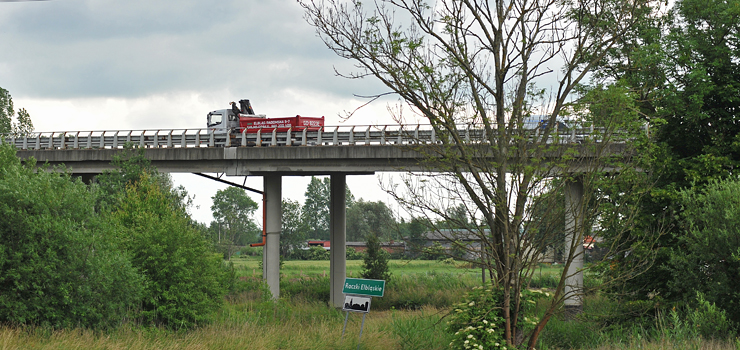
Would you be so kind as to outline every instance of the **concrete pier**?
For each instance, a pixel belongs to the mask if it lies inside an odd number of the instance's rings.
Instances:
[[[571,315],[580,313],[583,309],[583,301],[582,297],[583,291],[583,257],[584,253],[583,244],[584,235],[583,218],[583,183],[581,179],[577,178],[572,180],[567,180],[565,186],[565,250],[565,254],[572,253],[572,261],[567,270],[567,276],[565,284],[565,296],[564,305],[566,313]]]
[[[344,302],[343,295],[343,284],[346,277],[346,174],[337,174],[330,177],[330,239],[331,243],[330,258],[330,304],[336,307],[342,307]]]
[[[279,281],[280,277],[280,240],[282,215],[281,200],[282,178],[278,175],[267,175],[263,177],[265,197],[266,215],[265,223],[266,233],[266,243],[263,253],[263,274],[271,292],[273,299],[278,299],[280,295]]]

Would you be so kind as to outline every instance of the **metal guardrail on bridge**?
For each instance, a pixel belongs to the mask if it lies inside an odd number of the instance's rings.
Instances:
[[[325,126],[321,130],[297,129],[261,131],[254,133],[217,134],[212,130],[204,129],[139,130],[36,132],[23,136],[16,136],[9,134],[0,134],[0,142],[7,142],[22,150],[109,149],[122,149],[127,144],[148,148],[188,148],[252,146],[256,147],[275,146],[332,146],[355,145],[411,145],[440,143],[441,135],[437,135],[430,125],[413,125],[359,126]],[[593,128],[578,128],[574,127],[555,131],[547,143],[579,143],[588,139],[598,141],[600,133]],[[458,135],[468,143],[488,143],[483,130],[470,126],[460,126],[457,130]],[[522,135],[534,139],[541,135],[543,128],[536,126],[530,128],[521,128]]]

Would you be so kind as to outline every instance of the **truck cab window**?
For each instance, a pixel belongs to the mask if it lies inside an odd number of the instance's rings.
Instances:
[[[222,120],[222,116],[221,114],[217,114],[209,113],[208,116],[208,126],[210,127],[216,125],[221,124]]]

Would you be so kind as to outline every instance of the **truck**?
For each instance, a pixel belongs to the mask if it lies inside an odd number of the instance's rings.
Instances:
[[[302,132],[306,129],[309,131],[317,131],[322,129],[324,125],[324,117],[305,117],[298,115],[291,117],[268,118],[263,114],[255,114],[248,99],[239,100],[239,107],[232,101],[232,109],[224,109],[212,111],[207,114],[207,127],[209,131],[217,135],[231,134],[233,136],[246,132],[251,134],[259,132],[263,134],[267,133],[271,133],[275,130],[279,132],[295,131]]]

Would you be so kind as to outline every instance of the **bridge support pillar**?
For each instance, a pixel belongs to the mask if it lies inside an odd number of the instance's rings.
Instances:
[[[584,253],[583,244],[584,238],[583,215],[583,194],[584,192],[582,179],[577,178],[567,180],[565,186],[565,236],[566,258],[570,258],[572,262],[568,265],[567,275],[565,285],[565,297],[564,304],[566,315],[573,315],[582,312],[583,308],[583,257]]]
[[[343,295],[343,286],[346,275],[346,175],[344,174],[331,175],[330,188],[331,192],[330,199],[330,243],[331,247],[330,254],[330,305],[341,308],[344,302]]]
[[[264,224],[266,231],[266,244],[263,251],[263,276],[266,281],[274,299],[278,299],[280,294],[279,282],[280,276],[280,242],[282,211],[281,204],[281,192],[282,182],[281,176],[277,175],[267,175],[263,177],[265,200],[266,216]]]

